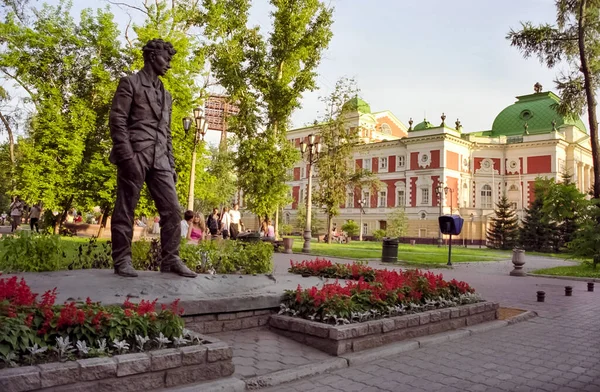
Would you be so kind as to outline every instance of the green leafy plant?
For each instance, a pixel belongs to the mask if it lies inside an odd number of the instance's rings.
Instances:
[[[0,256],[0,269],[4,272],[37,272],[58,270],[64,268],[66,258],[66,254],[62,248],[60,242],[60,237],[56,235],[44,235],[21,231],[13,235],[3,237],[1,241]]]
[[[373,237],[375,241],[382,241],[383,239],[387,235],[386,230],[380,229],[378,229],[373,231]]]
[[[359,234],[359,228],[358,224],[354,221],[352,220],[348,220],[347,222],[342,225],[342,231],[346,232],[350,237],[355,236]]]
[[[79,245],[77,256],[68,267],[69,270],[78,269],[86,269],[93,268],[100,269],[112,267],[111,246],[111,242],[98,242],[96,237],[91,237],[88,243]]]

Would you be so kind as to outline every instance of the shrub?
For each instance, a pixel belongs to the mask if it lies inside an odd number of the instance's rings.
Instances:
[[[88,298],[85,303],[68,302],[63,305],[55,305],[56,289],[44,293],[39,303],[37,294],[33,293],[24,280],[13,277],[9,279],[0,279],[0,357],[6,363],[14,362],[21,363],[28,361],[32,363],[40,361],[74,359],[77,347],[79,357],[106,355],[125,352],[129,348],[142,351],[146,348],[154,348],[179,339],[184,334],[183,321],[179,316],[182,312],[178,305],[178,300],[169,306],[161,305],[161,310],[156,310],[157,300],[151,302],[143,300],[137,305],[126,300],[123,306],[105,306],[93,302]],[[46,348],[54,346],[52,351]],[[146,341],[140,344],[140,339]]]
[[[296,290],[290,290],[286,291],[281,308],[280,314],[287,314],[326,323],[345,323],[358,322],[373,318],[391,316],[431,309],[453,306],[465,303],[479,302],[479,297],[474,295],[474,291],[467,283],[454,280],[448,282],[443,279],[442,275],[429,272],[424,273],[417,270],[392,271],[386,270],[376,270],[376,275],[374,281],[368,282],[361,278],[356,281],[347,281],[344,286],[338,282],[326,284],[321,288],[313,287],[309,289],[303,289],[299,284]]]
[[[93,268],[100,269],[112,267],[111,244],[110,242],[98,242],[96,237],[91,237],[87,244],[80,244],[78,248],[77,255],[68,267],[69,270],[78,269],[88,269]]]
[[[291,235],[291,234],[293,230],[293,226],[290,224],[284,224],[280,226],[280,230],[283,236],[284,235]]]
[[[67,261],[66,254],[61,246],[60,237],[56,235],[42,235],[25,231],[21,231],[13,235],[3,237],[0,250],[0,269],[4,272],[15,272],[19,271],[28,272],[34,272],[51,271],[63,269]]]
[[[315,260],[306,260],[299,262],[290,261],[290,267],[287,272],[298,274],[305,276],[320,276],[325,278],[348,279],[353,279],[358,280],[360,277],[366,281],[373,281],[375,278],[375,272],[376,270],[370,267],[366,263],[360,262],[354,262],[351,264],[337,263],[333,263],[329,260],[316,258]]]
[[[373,236],[374,240],[379,242],[383,240],[383,238],[387,235],[385,230],[379,229],[374,231],[373,232]]]
[[[225,240],[223,241],[201,241],[197,244],[182,244],[180,251],[181,258],[185,261],[189,268],[201,273],[212,272],[223,274],[239,272],[249,274],[272,272],[273,268],[272,260],[273,248],[273,244],[266,242],[246,243],[238,241]]]
[[[346,232],[348,236],[353,237],[351,236],[355,236],[359,234],[359,227],[357,223],[352,220],[348,220],[343,226],[342,224],[342,231]]]

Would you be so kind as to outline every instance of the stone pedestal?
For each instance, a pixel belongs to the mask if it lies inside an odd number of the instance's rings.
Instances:
[[[293,253],[292,247],[293,245],[293,238],[283,238],[284,252],[289,254]]]
[[[514,266],[514,269],[510,272],[510,276],[525,276],[527,275],[525,271],[523,269],[523,265],[525,264],[524,255],[525,251],[522,249],[513,249],[512,262]]]

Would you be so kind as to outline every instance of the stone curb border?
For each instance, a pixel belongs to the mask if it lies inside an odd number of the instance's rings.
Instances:
[[[600,278],[577,277],[565,276],[555,275],[535,274],[531,273],[527,273],[527,276],[536,277],[548,278],[566,280],[582,281],[587,282],[600,282]]]
[[[356,365],[367,364],[379,359],[415,350],[420,348],[455,340],[504,327],[528,320],[537,316],[537,312],[527,311],[506,320],[497,320],[427,336],[418,339],[402,341],[391,345],[342,355],[338,357],[290,369],[281,370],[264,376],[255,377],[245,380],[247,390],[255,390],[279,385],[332,370],[351,367]]]
[[[75,361],[46,363],[38,365],[4,369],[0,370],[0,392],[19,392],[34,391],[47,388],[99,391],[138,391],[155,389],[227,377],[233,374],[234,368],[232,361],[232,348],[221,340],[198,334],[196,336],[206,343],[197,345],[104,357],[80,359]]]

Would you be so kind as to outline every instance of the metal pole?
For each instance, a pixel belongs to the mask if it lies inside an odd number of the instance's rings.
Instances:
[[[443,191],[440,186],[439,184],[436,190],[438,196],[439,210],[439,214],[440,218],[443,214],[442,197],[442,195]],[[441,229],[439,230],[438,239],[438,247],[441,247],[443,244],[443,239]]]
[[[304,243],[302,251],[304,253],[310,253],[310,243],[312,236],[311,230],[311,226],[312,190],[312,157],[313,159],[312,150],[312,146],[309,146],[308,175],[308,184],[306,206],[306,223],[304,231]]]
[[[449,238],[449,247],[448,260],[447,264],[448,266],[452,266],[451,257],[452,240],[452,236],[450,233]]]
[[[194,146],[192,154],[192,158],[190,175],[187,210],[194,210],[194,194],[195,172],[196,167],[197,147],[197,132],[195,136]]]
[[[360,209],[360,219],[359,236],[359,241],[363,241],[363,209],[361,204]]]

